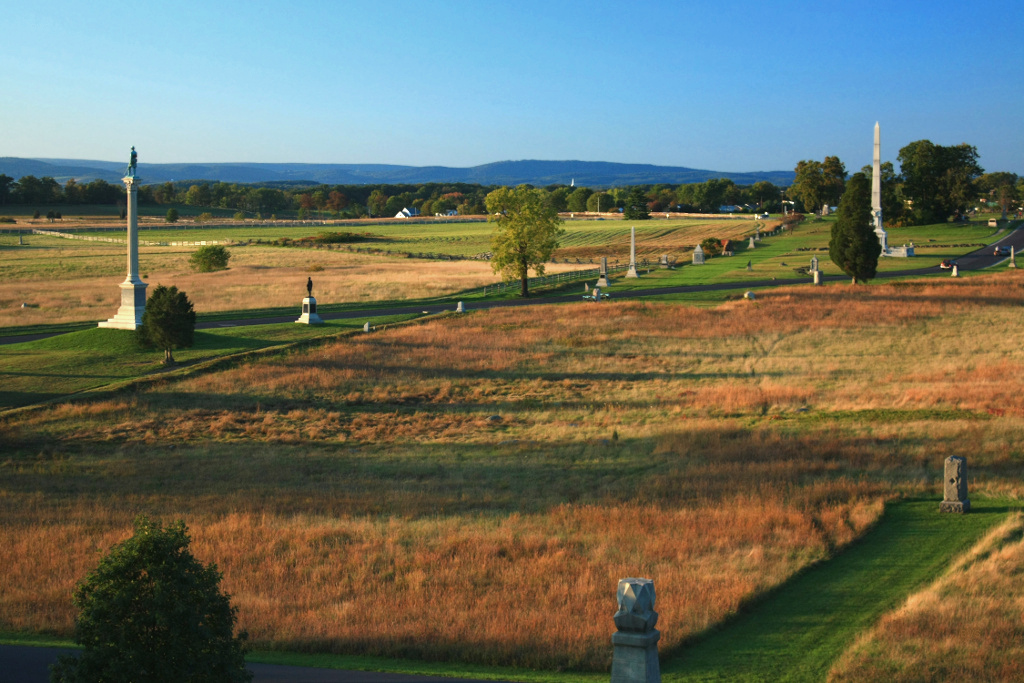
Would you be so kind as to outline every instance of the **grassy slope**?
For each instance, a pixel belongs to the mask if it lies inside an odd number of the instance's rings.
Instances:
[[[1004,501],[975,500],[971,515],[942,515],[935,500],[905,501],[889,505],[884,517],[865,537],[834,558],[810,568],[754,604],[726,624],[674,652],[661,652],[663,681],[822,681],[833,663],[856,636],[918,588],[939,576],[958,555],[966,551],[1012,508]],[[253,652],[247,659],[254,662],[341,669],[382,671],[472,678],[565,683],[606,680],[605,674],[559,673],[453,663],[436,663],[372,657],[276,652]],[[7,644],[67,646],[69,641],[9,633],[0,635],[0,642]]]
[[[6,346],[0,356],[0,410],[38,403],[164,371],[162,352],[142,349],[137,346],[133,333],[122,330],[93,328],[47,339]],[[334,335],[361,328],[364,320],[327,321],[323,326],[294,325],[290,323],[196,331],[194,347],[174,351],[176,361],[185,367],[220,357]],[[373,320],[377,325],[407,319],[412,316],[390,316]]]
[[[977,500],[972,514],[961,516],[939,514],[937,501],[914,501],[891,505],[882,521],[858,543],[831,561],[816,566],[793,579],[728,624],[673,655],[663,667],[663,678],[668,681],[822,681],[832,664],[859,632],[871,626],[881,615],[904,600],[912,592],[938,576],[957,555],[968,550],[992,526],[1003,519],[1008,508],[1005,502]]]

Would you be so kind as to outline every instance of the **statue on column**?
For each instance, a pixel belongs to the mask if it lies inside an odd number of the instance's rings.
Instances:
[[[135,177],[137,168],[137,154],[134,146],[132,146],[130,158],[130,162],[126,171],[126,176]]]

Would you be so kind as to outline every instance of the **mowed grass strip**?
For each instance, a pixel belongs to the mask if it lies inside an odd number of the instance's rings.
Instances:
[[[967,551],[991,528],[1004,520],[1009,509],[1007,501],[975,500],[970,515],[940,514],[938,500],[917,500],[889,504],[880,522],[866,535],[832,559],[804,571],[719,628],[671,652],[662,652],[664,681],[781,681],[808,682],[825,680],[831,666],[858,634],[912,593],[942,573],[958,555]],[[849,680],[892,680],[853,678]]]

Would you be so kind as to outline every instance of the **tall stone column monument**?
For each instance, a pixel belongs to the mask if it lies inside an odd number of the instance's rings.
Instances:
[[[99,327],[132,330],[141,326],[145,308],[147,284],[139,278],[138,252],[137,188],[142,180],[136,175],[137,155],[133,146],[130,163],[122,180],[126,184],[127,194],[127,277],[119,286],[121,293],[121,305],[113,318],[99,323]]]
[[[638,278],[638,275],[636,267],[636,236],[635,227],[631,227],[631,238],[630,261],[629,268],[625,276],[627,278]]]
[[[882,248],[881,256],[886,256],[889,252],[889,247],[887,241],[887,233],[883,227],[883,222],[881,200],[880,142],[880,127],[877,121],[874,130],[874,141],[872,175],[872,209],[874,224],[874,229]]]

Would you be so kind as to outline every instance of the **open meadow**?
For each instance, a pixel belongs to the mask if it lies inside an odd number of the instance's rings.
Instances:
[[[944,457],[968,455],[973,499],[1015,501],[1024,493],[1024,380],[1020,375],[1024,273],[1009,271],[962,279],[765,291],[756,301],[730,301],[709,309],[654,302],[618,302],[491,310],[422,322],[247,361],[226,369],[150,383],[112,395],[1,415],[0,563],[7,571],[0,593],[0,632],[69,635],[74,621],[69,592],[112,543],[126,536],[136,513],[187,520],[199,558],[217,563],[254,646],[260,649],[371,655],[556,670],[607,671],[616,580],[642,575],[656,580],[666,680],[712,680],[680,663],[715,641],[750,601],[775,593],[813,564],[828,568],[832,558],[857,557],[859,538],[880,523],[886,501],[923,497],[935,501],[882,519],[917,519],[936,532],[930,545],[920,539],[899,552],[922,560],[895,590],[871,604],[871,619],[929,583],[1016,503],[1000,502],[945,537],[943,526],[960,524],[937,513]],[[813,654],[815,671],[827,671],[857,635],[846,631]],[[944,639],[948,623],[918,618],[923,639]],[[880,567],[895,564],[891,547],[868,543]],[[1017,657],[993,640],[981,643],[993,660]],[[845,670],[860,671],[856,652],[843,659]],[[1024,569],[1024,552],[1001,554]]]

